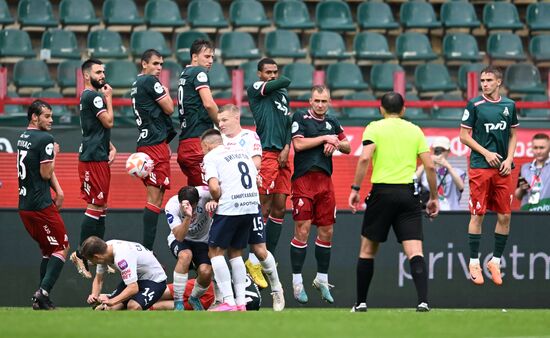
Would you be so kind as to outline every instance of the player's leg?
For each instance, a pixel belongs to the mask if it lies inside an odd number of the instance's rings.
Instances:
[[[260,261],[266,260],[267,254],[265,249],[266,231],[262,216],[259,212],[249,230],[248,243],[250,245],[249,256],[245,263],[247,271],[251,278],[258,287],[262,288],[267,288],[268,284],[262,272],[262,265]],[[256,244],[263,244],[264,250],[256,249]]]
[[[199,186],[204,185],[202,169],[201,165],[203,160],[204,155],[201,147],[199,138],[190,138],[179,142],[178,149],[177,161],[182,171],[187,177],[189,186]]]
[[[251,227],[258,215],[256,214],[248,214],[233,217],[233,225],[235,231],[231,239],[228,251],[228,256],[231,267],[231,273],[235,295],[235,302],[239,311],[246,311],[246,288],[247,284],[246,269],[242,256],[242,250],[248,246],[248,239]]]
[[[250,247],[251,249],[259,259],[262,267],[269,280],[269,283],[271,287],[273,299],[273,307],[274,311],[283,311],[285,304],[283,290],[282,286],[279,279],[276,262],[272,254],[267,250],[266,243],[259,243],[257,244],[251,244]]]
[[[161,207],[164,194],[164,189],[160,187],[151,185],[146,185],[147,193],[147,203],[144,209],[143,218],[143,240],[142,244],[148,249],[152,251],[156,235],[158,220],[159,215],[161,211]]]
[[[275,187],[273,190],[273,199],[269,217],[264,219],[266,220],[266,238],[267,248],[272,254],[276,255],[276,249],[280,236],[282,230],[282,226],[286,209],[286,204],[287,198],[291,191],[291,178],[292,174],[291,163],[288,163],[285,168],[278,168],[278,173],[275,182]],[[275,163],[278,167],[278,162]]]
[[[331,304],[335,301],[334,300],[330,292],[330,288],[334,287],[328,283],[328,272],[330,263],[331,247],[333,232],[333,225],[328,225],[324,226],[318,226],[318,235],[315,242],[315,255],[317,263],[317,273],[315,278],[313,281],[313,286],[321,292],[321,298]]]
[[[416,288],[418,301],[417,304],[417,311],[421,312],[425,312],[429,311],[427,294],[428,292],[428,276],[425,261],[423,255],[422,244],[422,240],[404,240],[402,243],[404,252],[409,261],[412,278]]]
[[[189,266],[191,262],[192,258],[192,253],[190,249],[183,246],[183,243],[178,243],[178,248],[181,248],[177,255],[177,261],[173,271],[174,310],[179,311],[184,311],[184,302],[183,297],[188,278]],[[172,244],[177,241],[175,240]]]
[[[302,271],[307,252],[307,242],[311,226],[311,219],[307,220],[301,220],[295,221],[295,226],[294,237],[290,244],[290,253],[292,272],[293,290],[294,298],[299,302],[303,304],[307,303],[308,298],[303,286],[303,282]]]
[[[374,271],[374,259],[379,247],[379,243],[371,240],[362,235],[361,240],[359,256],[356,269],[356,303],[352,308],[352,312],[363,312],[367,311],[366,302],[368,292]]]
[[[469,261],[469,266],[470,278],[475,285],[480,285],[484,283],[483,272],[480,263],[479,254],[479,250],[482,233],[482,225],[485,215],[471,215],[470,220],[468,226],[468,238],[470,258]]]
[[[206,243],[193,242],[192,250],[193,252],[193,262],[197,270],[197,277],[190,295],[188,301],[195,311],[202,311],[204,308],[201,301],[201,297],[207,292],[212,280],[213,271],[210,260],[208,256],[208,247]]]
[[[138,292],[129,299],[126,306],[127,310],[137,311],[142,310],[147,310],[162,298],[167,288],[165,281],[161,282],[156,282],[149,280],[137,280],[138,288]]]

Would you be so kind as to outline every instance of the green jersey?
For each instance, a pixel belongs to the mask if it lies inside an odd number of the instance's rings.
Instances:
[[[155,76],[151,75],[140,74],[137,79],[133,84],[131,90],[131,96],[134,113],[139,134],[137,142],[137,146],[149,146],[159,144],[164,142],[168,143],[174,136],[174,131],[170,116],[164,113],[161,107],[157,102],[168,95],[161,84]]]
[[[519,125],[515,106],[515,102],[505,97],[501,97],[498,101],[492,101],[482,95],[475,98],[469,101],[463,115],[461,126],[465,128],[472,129],[472,138],[483,147],[488,150],[499,154],[504,161],[508,156],[508,149],[511,130]],[[470,168],[492,168],[482,155],[472,150],[470,158]]]
[[[41,210],[51,205],[53,201],[51,196],[50,187],[50,181],[42,179],[40,172],[40,164],[54,161],[54,140],[53,136],[46,132],[35,128],[29,128],[20,135],[17,144],[17,160],[19,191],[19,210],[23,210],[36,211]]]
[[[344,131],[339,122],[333,116],[327,115],[322,118],[315,117],[311,111],[302,111],[294,113],[292,121],[292,138],[303,137],[308,138],[312,138],[325,135],[337,135],[340,140],[345,139]],[[302,176],[311,169],[315,167],[324,171],[329,175],[332,175],[333,168],[332,157],[324,155],[324,144],[321,145],[295,153],[294,160],[294,173],[291,180],[294,180]]]
[[[209,116],[200,96],[199,91],[203,88],[209,88],[210,86],[206,68],[198,66],[187,66],[181,74],[178,87],[178,107],[180,126],[181,127],[180,140],[199,137],[202,133],[208,129],[213,128],[213,123]]]
[[[99,161],[108,161],[109,148],[110,144],[110,129],[104,127],[99,119],[100,114],[106,113],[106,105],[101,94],[93,90],[85,89],[80,98],[80,119],[82,135],[82,141],[79,150],[79,160],[84,162]]]
[[[268,81],[267,82],[261,81],[256,82],[246,90],[247,92],[250,108],[254,118],[256,126],[256,131],[259,136],[261,141],[262,149],[267,150],[282,150],[286,144],[290,144],[290,123],[291,123],[288,94],[286,88],[290,84],[290,80],[282,76],[278,80]]]

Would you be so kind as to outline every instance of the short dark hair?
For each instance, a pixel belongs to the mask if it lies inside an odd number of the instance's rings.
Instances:
[[[404,106],[404,100],[401,94],[400,94],[396,92],[388,92],[383,95],[381,99],[381,104],[385,111],[389,114],[399,114],[402,110]]]
[[[97,59],[91,58],[85,61],[84,62],[81,67],[82,72],[89,71],[92,67],[94,65],[101,65],[103,64],[102,61],[101,61]]]
[[[179,190],[178,195],[178,200],[180,203],[184,200],[188,200],[191,205],[196,205],[198,202],[200,197],[199,196],[198,189],[193,186],[184,186]]]
[[[532,139],[535,140],[544,140],[549,141],[550,139],[549,135],[545,133],[538,133],[534,135]]]
[[[214,46],[212,42],[207,40],[201,39],[196,39],[198,40],[194,40],[190,48],[190,56],[192,59],[193,54],[198,54],[204,49],[209,49],[214,50]]]
[[[275,60],[274,60],[271,58],[263,58],[258,62],[257,69],[258,71],[262,71],[265,64],[266,65],[274,65],[278,66],[278,65]]]
[[[490,73],[494,74],[497,79],[502,79],[503,75],[503,74],[500,68],[497,67],[492,65],[490,65],[481,70],[480,75],[484,73]]]
[[[90,236],[82,243],[79,250],[82,257],[90,261],[96,254],[104,254],[107,250],[107,245],[105,241],[100,238],[96,236]]]
[[[43,108],[48,108],[46,109],[52,110],[51,106],[46,102],[39,99],[35,99],[31,104],[28,109],[27,115],[28,121],[32,121],[32,115],[40,116],[43,112]]]
[[[142,53],[141,61],[144,62],[149,63],[149,62],[153,56],[160,58],[163,56],[155,49],[149,49]]]
[[[214,137],[218,136],[221,140],[222,137],[220,131],[216,129],[212,128],[210,129],[208,129],[201,134],[200,139],[202,141],[208,138]]]

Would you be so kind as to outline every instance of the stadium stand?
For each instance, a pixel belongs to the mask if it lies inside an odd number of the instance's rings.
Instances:
[[[149,0],[145,6],[144,16],[145,22],[148,27],[166,27],[174,29],[174,30],[178,27],[185,25],[185,20],[182,19],[177,3],[171,0]]]
[[[351,15],[351,11],[349,6],[346,2],[337,0],[327,0],[318,3],[316,7],[315,15],[318,29],[322,30],[337,31],[355,31],[356,28]]]
[[[434,102],[434,106],[433,106],[431,114],[436,118],[441,119],[445,119],[457,121],[457,122],[461,120],[463,113],[463,108],[447,108],[438,106],[436,102]],[[433,97],[433,101],[454,101],[458,101],[462,102],[462,98],[454,94],[449,94],[441,94]]]
[[[373,32],[362,32],[355,35],[353,43],[355,55],[358,64],[369,64],[375,62],[385,61],[395,59],[395,55],[390,50],[386,37],[381,34]]]
[[[257,65],[259,60],[252,60],[247,62],[243,63],[239,66],[239,69],[242,69],[244,73],[244,88],[242,89],[245,89],[252,85],[254,82],[259,81],[257,74]]]
[[[113,89],[113,91],[119,94],[124,93],[130,88],[132,84],[136,79],[138,72],[136,64],[130,61],[126,60],[114,60],[105,64],[106,82],[110,84]]]
[[[458,84],[460,89],[465,92],[467,89],[467,76],[468,72],[474,72],[479,74],[483,68],[484,68],[488,65],[481,63],[471,63],[467,64],[464,64],[459,67],[458,74]]]
[[[452,64],[468,62],[474,62],[482,60],[484,58],[480,53],[476,38],[470,34],[460,33],[446,34],[443,39],[443,47],[442,45],[444,59],[447,64]]]
[[[400,65],[392,63],[382,63],[380,64],[376,64],[372,66],[370,74],[370,83],[372,88],[376,94],[393,90],[394,86],[393,76],[396,71],[403,72],[405,71]],[[407,84],[407,89],[413,89],[410,83]]]
[[[4,0],[0,0],[0,28],[7,25],[13,24],[15,21],[10,12],[9,9],[7,2]]]
[[[442,64],[434,63],[425,63],[427,64],[418,65],[415,70],[414,74],[415,82],[415,86],[420,96],[433,96],[435,92],[446,92],[455,90],[457,87],[456,83],[452,81],[446,66]]]
[[[545,62],[547,67],[550,60],[550,35],[539,35],[531,38],[529,45],[529,52],[533,60],[537,65],[541,65]]]
[[[124,45],[121,37],[118,32],[107,30],[97,30],[89,33],[87,43],[88,52],[91,57],[103,59],[111,59],[128,58],[128,50]]]
[[[341,35],[335,32],[323,31],[312,33],[310,40],[309,47],[309,52],[314,64],[329,63],[339,60],[348,59],[351,57],[351,53],[346,50],[346,46],[344,40]]]
[[[483,23],[487,30],[517,30],[523,28],[523,24],[519,19],[519,15],[516,6],[512,3],[501,1],[486,4],[483,9]]]
[[[440,12],[440,16],[442,23],[443,27],[447,29],[454,28],[466,28],[471,29],[478,28],[481,24],[478,18],[474,6],[470,2],[466,1],[450,1],[442,4]]]
[[[78,45],[76,36],[74,32],[69,30],[55,29],[49,29],[43,33],[41,43],[42,53],[46,50],[46,60],[49,62],[58,62],[64,59],[81,59],[81,54]]]
[[[203,0],[199,1],[193,1],[189,3],[187,10],[188,19],[191,29],[208,30],[212,30],[216,31],[219,29],[228,27],[228,23],[224,16],[221,6],[218,2],[210,0]]]
[[[191,60],[190,53],[190,47],[193,41],[200,39],[210,41],[209,37],[206,33],[198,31],[191,30],[184,32],[178,33],[175,40],[175,45],[176,57],[178,61],[184,65],[189,64]]]
[[[289,1],[278,1],[275,5],[273,11],[273,19],[276,27],[283,29],[298,29],[302,30],[314,28],[316,24],[311,19],[307,6],[302,0],[291,0]]]
[[[230,22],[235,29],[242,27],[251,27],[256,29],[259,31],[260,29],[271,25],[271,21],[267,19],[264,7],[259,1],[251,0],[236,0],[231,2],[229,13]]]
[[[231,88],[231,79],[229,75],[226,67],[222,64],[218,62],[214,62],[209,72],[209,76],[210,86],[213,90],[223,90]]]
[[[42,30],[45,27],[57,27],[59,23],[57,19],[54,17],[51,3],[47,0],[20,0],[18,6],[18,21],[22,29],[28,29],[26,28]]]
[[[292,96],[293,94],[301,92],[305,90],[309,90],[313,85],[313,81],[314,67],[308,63],[298,62],[287,65],[283,68],[282,74],[290,79],[291,83],[289,87],[289,92]]]
[[[177,62],[173,60],[167,59],[163,61],[163,71],[166,70],[169,72],[169,86],[170,94],[174,97],[177,93],[178,84],[180,75],[183,70],[183,67]]]
[[[363,2],[358,6],[357,15],[357,22],[360,28],[364,30],[372,30],[376,29],[389,30],[393,30],[399,28],[399,24],[395,20],[393,14],[389,5],[383,2],[367,1],[369,2]]]
[[[237,65],[241,63],[243,59],[247,60],[261,57],[260,51],[257,47],[255,42],[251,34],[244,32],[238,32],[235,31],[231,32],[223,33],[220,38],[221,57],[225,65]]]
[[[544,119],[550,119],[550,109],[546,108],[531,108],[529,109],[522,109],[521,113],[525,118]],[[523,99],[524,101],[531,102],[548,102],[549,100],[548,95],[540,94],[527,94]]]
[[[380,111],[376,108],[360,108],[350,107],[348,108],[344,108],[342,112],[345,117],[352,119],[360,119],[364,120],[366,119],[371,120],[380,118]],[[377,100],[372,93],[362,91],[364,92],[359,92],[351,94],[344,96],[344,100],[356,100],[354,101],[361,100]]]
[[[550,31],[550,3],[546,2],[540,2],[538,3],[534,3],[529,5],[527,9],[526,22],[531,32],[540,31]]]
[[[30,58],[35,57],[36,54],[33,50],[29,34],[25,31],[13,29],[5,29],[0,32],[0,62],[5,63],[14,63],[24,58]]]
[[[133,0],[106,0],[103,4],[103,19],[105,26],[109,27],[111,26],[115,26],[117,30],[126,31],[132,31],[135,26],[144,24],[145,22],[139,13],[135,3]]]
[[[528,63],[522,63],[518,64],[513,64],[506,68],[503,81],[511,96],[515,96],[518,94],[544,94],[546,88],[543,86],[538,68]]]
[[[152,48],[157,50],[163,57],[170,57],[172,54],[172,50],[168,46],[165,39],[163,34],[161,32],[150,30],[146,31],[134,31],[131,35],[130,41],[130,45],[131,53],[135,60],[139,60],[145,51]]]
[[[400,20],[401,24],[404,29],[410,29],[421,28],[432,29],[441,27],[441,22],[437,20],[433,7],[430,3],[421,1],[413,1],[404,3],[400,7]]]
[[[432,117],[421,108],[410,107],[406,107],[404,118],[411,120],[427,120],[431,118]],[[418,101],[419,99],[418,95],[415,94],[410,92],[407,92],[405,97],[406,101]]]
[[[73,30],[72,26],[84,26],[86,31],[90,29],[91,26],[95,26],[100,24],[100,20],[96,16],[95,10],[92,4],[89,0],[62,0],[59,6],[59,16],[62,27]]]
[[[56,118],[67,119],[67,117],[70,121],[70,116],[73,114],[66,105],[52,105],[52,112]],[[63,96],[59,93],[55,91],[49,90],[43,91],[36,91],[31,94],[31,97],[36,98],[62,98]]]
[[[493,63],[506,64],[499,61],[521,61],[526,60],[527,56],[525,55],[521,38],[516,34],[504,32],[490,34],[487,40],[487,53]]]
[[[407,32],[398,36],[396,42],[396,54],[401,63],[422,63],[431,60],[437,59],[438,56],[434,52],[427,36],[416,32]]]
[[[52,79],[48,70],[46,63],[40,60],[32,59],[25,59],[16,63],[14,68],[13,81],[18,93],[21,93],[22,90],[26,92],[29,91],[31,92],[38,88],[44,89],[54,87],[55,83]]]
[[[266,56],[277,59],[278,63],[284,64],[296,61],[296,59],[304,59],[307,55],[306,49],[302,48],[300,42],[298,35],[294,31],[278,29],[265,34],[264,49]]]
[[[358,91],[367,89],[368,85],[365,81],[358,65],[351,63],[344,62],[331,64],[327,67],[326,76],[326,82],[332,91],[332,96],[335,97],[353,93],[346,93],[352,91]]]

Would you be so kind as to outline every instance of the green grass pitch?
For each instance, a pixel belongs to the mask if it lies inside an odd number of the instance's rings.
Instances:
[[[331,337],[544,337],[550,337],[550,310],[528,310],[510,309],[506,311],[500,309],[470,310],[435,309],[428,313],[417,313],[409,309],[371,309],[366,313],[349,313],[349,309],[288,309],[278,314],[267,309],[259,312],[235,313],[180,312],[164,311],[133,312],[96,312],[86,308],[67,308],[54,311],[35,311],[25,308],[0,308],[0,336],[7,338],[40,337],[57,338],[68,337],[72,338],[89,337],[99,338],[114,337],[118,338],[157,337],[215,337],[219,338],[240,337],[282,337],[286,338]]]

